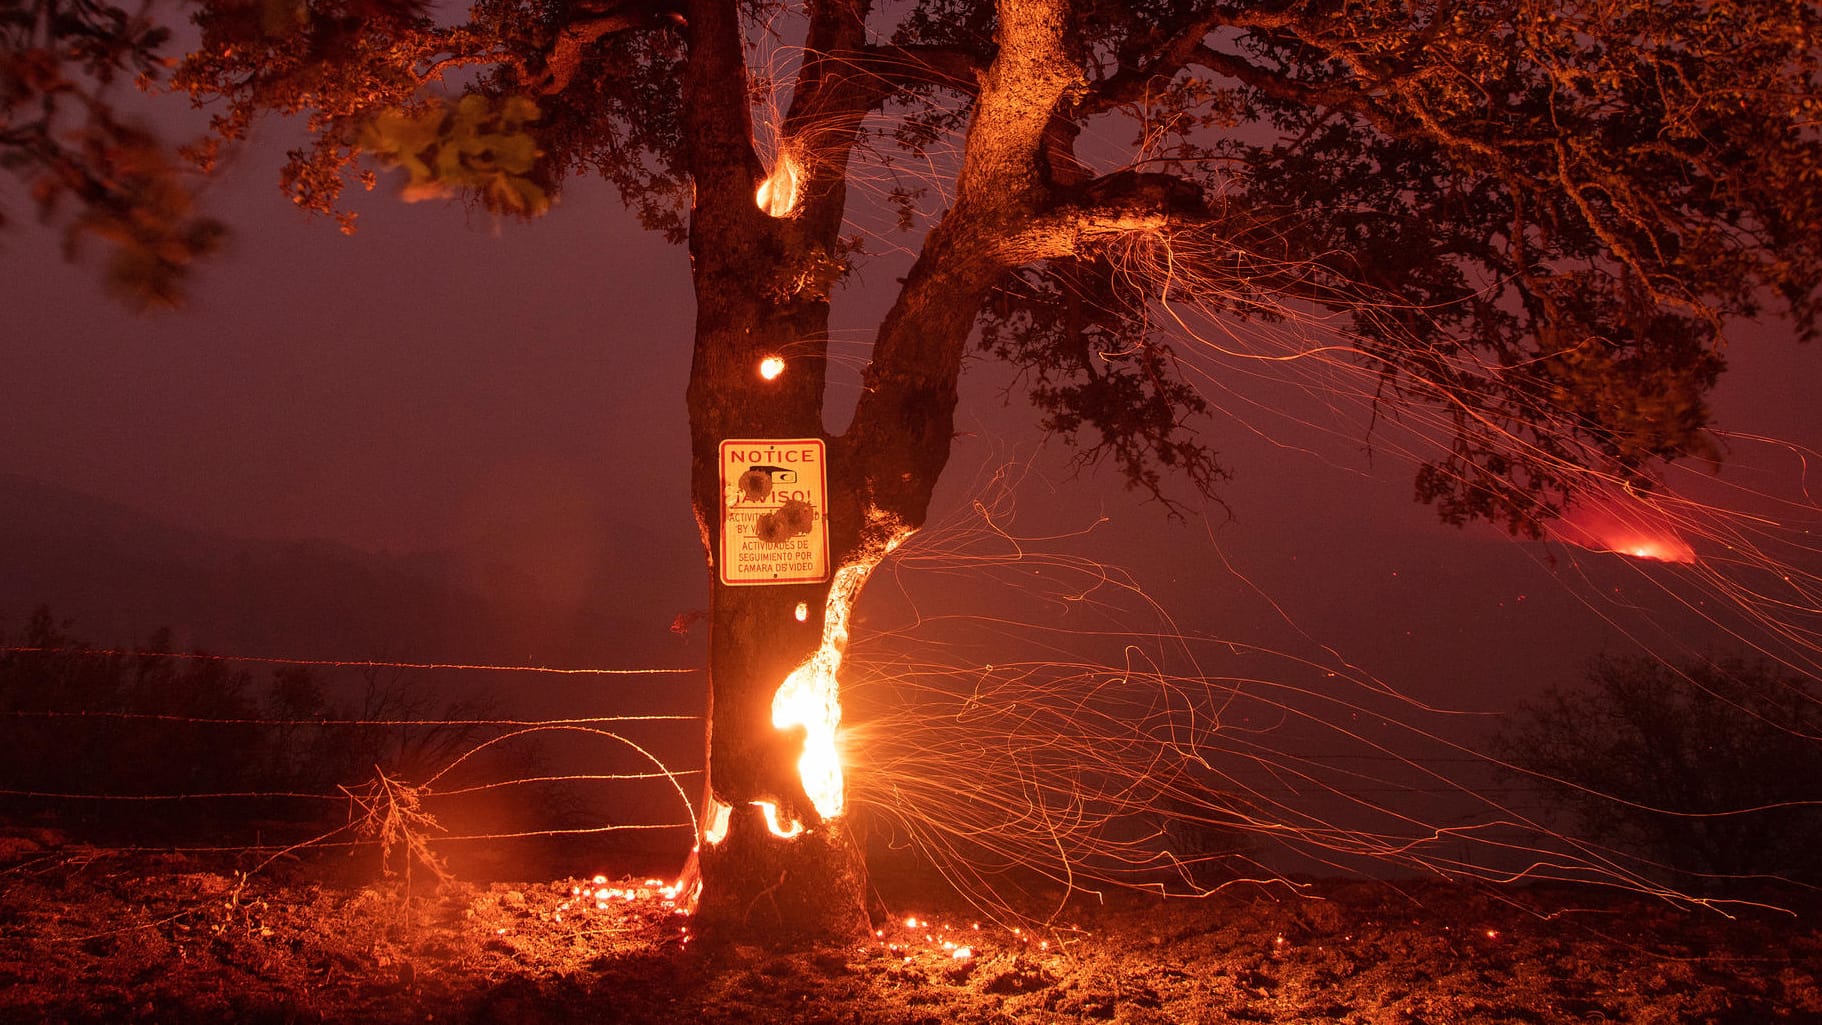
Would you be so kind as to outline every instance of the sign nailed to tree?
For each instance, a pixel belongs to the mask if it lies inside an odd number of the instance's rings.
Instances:
[[[720,478],[723,501],[719,572],[722,584],[737,585],[821,582],[828,576],[828,551],[825,446],[821,439],[727,439],[720,443]]]

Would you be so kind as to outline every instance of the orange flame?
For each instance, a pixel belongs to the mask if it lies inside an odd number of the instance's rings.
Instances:
[[[772,217],[785,218],[795,212],[799,201],[802,185],[802,170],[789,148],[781,147],[775,163],[767,177],[758,187],[755,198],[759,208]]]
[[[835,738],[841,715],[837,675],[848,639],[848,617],[853,603],[872,566],[868,563],[847,566],[836,572],[827,597],[821,647],[787,677],[775,695],[772,710],[773,725],[779,729],[801,727],[807,732],[798,768],[806,795],[823,819],[837,818],[844,810],[843,774]]]
[[[1644,560],[1674,563],[1694,563],[1697,557],[1693,547],[1675,532],[1672,518],[1659,503],[1627,492],[1617,492],[1610,494],[1583,498],[1550,527],[1550,535],[1557,540],[1598,552],[1609,552]]]
[[[708,811],[708,816],[702,831],[701,840],[710,845],[717,845],[725,839],[730,827],[732,807],[724,802],[712,799]]]

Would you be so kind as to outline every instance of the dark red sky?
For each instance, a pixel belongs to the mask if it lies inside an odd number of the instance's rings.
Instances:
[[[292,210],[276,189],[273,161],[254,153],[209,190],[208,205],[234,228],[227,255],[200,268],[191,305],[179,314],[135,318],[102,297],[94,267],[61,262],[53,235],[16,221],[0,253],[6,322],[0,341],[0,470],[64,485],[197,527],[265,538],[323,537],[401,552],[498,539],[557,595],[621,544],[659,544],[673,551],[680,580],[703,573],[688,507],[684,391],[692,311],[685,253],[639,230],[600,187],[576,186],[543,222],[500,224],[450,203],[400,204],[378,195],[360,200],[362,230],[351,239]],[[1131,567],[1184,628],[1317,653],[1325,644],[1394,684],[1475,707],[1501,706],[1513,690],[1574,676],[1581,658],[1625,643],[1600,618],[1615,613],[1637,630],[1638,615],[1589,592],[1639,587],[1638,568],[1615,558],[1443,527],[1410,499],[1409,468],[1337,442],[1315,456],[1275,446],[1232,423],[1216,423],[1214,438],[1236,474],[1223,496],[1233,516],[1175,522],[1123,492],[1110,473],[1074,481],[1057,469],[1054,445],[1020,495],[1033,531],[1078,529],[1109,515],[1081,547]],[[1783,343],[1768,329],[1739,351],[1719,408],[1736,429],[1817,440],[1818,351]],[[973,482],[1003,458],[1033,459],[1033,416],[1005,408],[978,371],[937,516],[966,511]],[[1740,473],[1756,487],[1795,488],[1797,461],[1741,452]],[[851,370],[865,339],[858,332],[838,348]],[[636,604],[651,581],[628,579],[627,599]],[[891,282],[892,268],[867,268],[863,282]],[[1643,567],[1645,573],[1676,577],[1677,567]]]

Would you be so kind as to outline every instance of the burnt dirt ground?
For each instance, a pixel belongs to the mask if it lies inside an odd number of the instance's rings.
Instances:
[[[1161,902],[1136,896],[1068,905],[1048,929],[993,924],[953,896],[939,899],[900,878],[880,895],[892,914],[871,943],[810,948],[690,942],[686,920],[643,878],[447,884],[382,878],[365,859],[282,860],[251,874],[196,855],[97,851],[44,834],[0,836],[0,1022],[362,1023],[739,1022],[920,1024],[1100,1021],[1146,1023],[1715,1023],[1822,1022],[1822,936],[1815,913],[1690,911],[1635,895],[1567,888],[1478,890],[1442,883],[1315,882],[1305,888],[1233,886],[1206,900]]]

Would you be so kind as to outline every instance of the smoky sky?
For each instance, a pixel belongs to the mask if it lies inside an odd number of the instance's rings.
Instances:
[[[250,538],[329,538],[367,549],[405,553],[491,540],[560,599],[586,565],[613,564],[616,551],[633,544],[673,553],[669,580],[627,579],[625,600],[673,603],[707,585],[688,502],[687,383],[693,301],[685,252],[638,228],[603,186],[578,182],[540,222],[501,222],[457,202],[400,203],[387,190],[353,198],[361,227],[352,237],[295,210],[275,186],[280,140],[268,136],[208,187],[204,202],[233,230],[226,253],[197,268],[189,305],[176,313],[134,316],[103,295],[96,246],[77,264],[61,259],[57,234],[29,223],[24,199],[10,182],[0,276],[0,468],[136,507],[171,521]],[[1569,677],[1590,653],[1630,647],[1660,614],[1634,607],[1652,575],[1685,572],[1440,524],[1411,498],[1410,465],[1376,457],[1367,439],[1291,443],[1217,416],[1208,435],[1234,474],[1216,503],[1191,502],[1178,516],[1124,489],[1113,471],[1072,472],[1066,446],[1040,443],[1035,418],[990,365],[970,366],[958,443],[933,516],[965,519],[997,467],[1020,466],[1019,530],[1127,567],[1179,626],[1362,666],[1393,685],[1475,707],[1499,707],[1515,692]],[[1716,406],[1722,424],[1807,445],[1822,431],[1816,408],[1819,355],[1771,324],[1744,331]],[[838,314],[829,421],[837,429],[853,396],[867,331],[897,272],[889,257],[860,268],[855,311]],[[1802,462],[1790,449],[1734,453],[1748,486],[1800,493]]]

